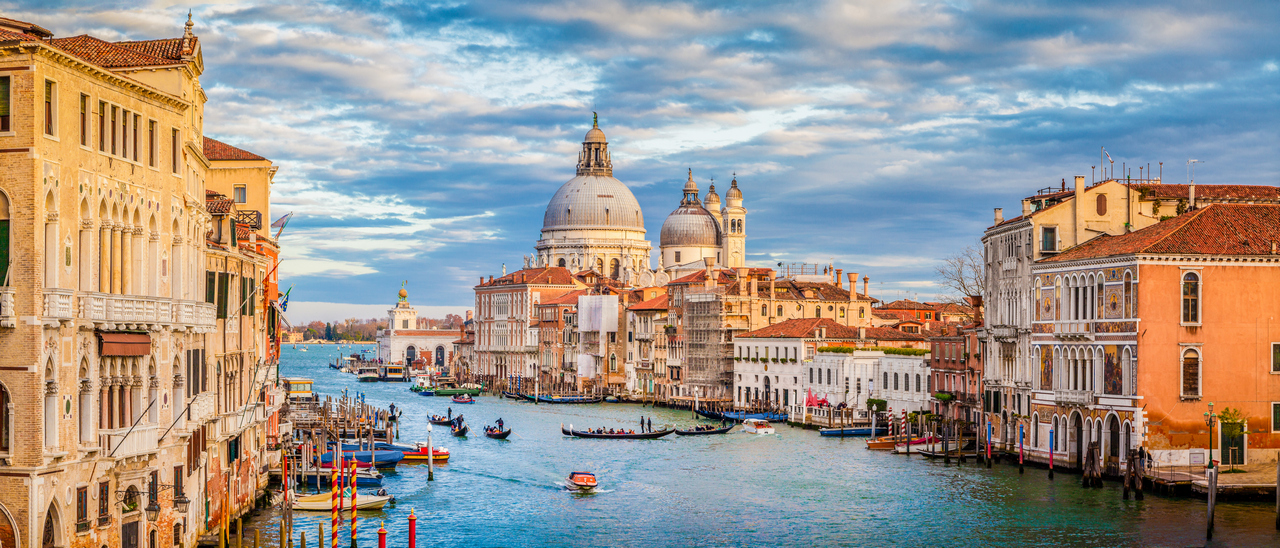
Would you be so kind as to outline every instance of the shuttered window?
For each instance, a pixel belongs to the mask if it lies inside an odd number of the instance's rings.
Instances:
[[[11,83],[11,77],[7,76],[0,76],[0,132],[6,132],[11,131],[10,121],[11,97],[10,89]]]

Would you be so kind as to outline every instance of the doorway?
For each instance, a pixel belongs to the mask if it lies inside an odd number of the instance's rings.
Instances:
[[[1071,461],[1078,468],[1082,468],[1082,461],[1084,444],[1085,438],[1082,417],[1078,414],[1074,414],[1072,420],[1071,433],[1074,439],[1075,445],[1073,454],[1069,456]]]

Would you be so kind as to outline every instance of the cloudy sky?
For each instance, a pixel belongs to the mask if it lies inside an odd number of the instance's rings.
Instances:
[[[288,2],[234,1],[194,5],[132,0],[87,5],[57,0],[0,0],[0,15],[39,23],[61,37],[87,33],[106,39],[178,37],[190,7],[204,49],[207,135],[272,158],[279,166],[271,214],[296,213],[283,238],[282,283],[293,286],[293,320],[380,315],[405,279],[415,304],[465,309],[479,277],[518,267],[537,239],[546,201],[573,173],[579,144],[597,110],[613,151],[615,173],[639,198],[654,248],[663,218],[676,207],[687,167],[703,187],[713,178],[723,190],[736,172],[748,210],[748,261],[759,267],[785,262],[826,262],[871,276],[874,297],[932,296],[936,261],[976,242],[996,206],[1016,210],[1019,197],[1097,167],[1101,145],[1121,167],[1162,169],[1167,182],[1185,182],[1187,158],[1203,160],[1195,175],[1204,183],[1280,184],[1277,144],[1280,73],[1280,8],[1276,2],[901,2],[629,2],[613,1]],[[346,308],[323,303],[374,305]]]

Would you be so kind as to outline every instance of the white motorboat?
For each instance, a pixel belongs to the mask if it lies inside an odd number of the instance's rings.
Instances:
[[[775,432],[774,428],[768,421],[760,419],[747,419],[743,421],[743,431],[750,434],[774,434]]]

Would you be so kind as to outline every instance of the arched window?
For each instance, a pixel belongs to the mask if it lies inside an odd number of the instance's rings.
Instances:
[[[889,386],[889,374],[890,373],[887,372],[883,373],[883,389],[887,390]]]
[[[566,267],[566,261],[563,257],[558,260],[558,266],[561,267]]]
[[[821,305],[815,306],[815,313],[814,317],[816,318],[820,318],[822,317],[821,312],[821,306],[819,306]]]
[[[826,373],[826,384],[831,385],[829,384],[833,384],[832,370],[827,368]]]
[[[610,261],[610,272],[609,276],[614,279],[618,279],[620,275],[620,264],[619,260],[615,258]]]
[[[900,390],[899,375],[896,373],[894,373],[893,379],[894,383],[894,390]]]
[[[860,307],[859,310],[859,314],[858,316],[861,320],[861,318],[865,318],[865,307]]]
[[[777,315],[778,317],[782,317],[784,313],[784,310],[782,305],[778,305],[777,308]]]
[[[916,388],[916,392],[921,392],[922,390],[922,381],[921,376],[920,374],[916,374],[916,383],[915,381]]]
[[[1182,323],[1199,323],[1199,312],[1200,278],[1195,272],[1187,272],[1182,279]]]
[[[1200,372],[1201,368],[1201,364],[1200,355],[1196,349],[1192,348],[1188,348],[1183,352],[1181,377],[1182,379],[1182,397],[1199,397],[1201,394],[1200,384],[1201,376]]]
[[[1097,215],[1101,216],[1106,214],[1107,210],[1107,198],[1105,194],[1098,194],[1096,201],[1096,207]]]
[[[1133,297],[1132,286],[1132,275],[1129,271],[1124,274],[1123,303],[1124,309],[1121,317],[1128,318],[1133,317],[1132,304]]]
[[[609,368],[610,372],[617,372],[617,359],[615,354],[611,354],[609,358]]]
[[[845,318],[846,314],[846,311],[844,307],[841,307],[838,312],[839,318]]]
[[[761,307],[761,316],[767,316],[768,314],[768,305],[766,304],[762,304]]]

